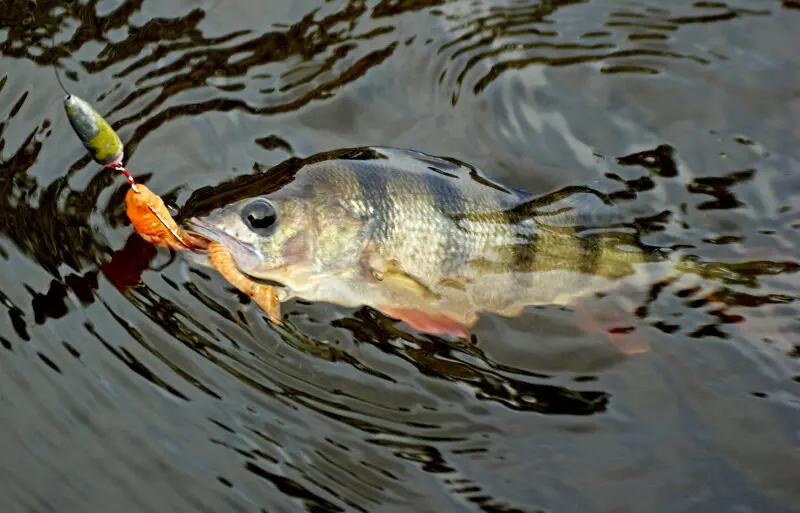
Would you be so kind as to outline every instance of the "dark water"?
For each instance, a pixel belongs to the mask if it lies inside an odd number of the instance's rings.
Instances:
[[[0,315],[0,498],[3,512],[175,511],[306,511],[789,512],[800,505],[800,320],[798,263],[800,174],[800,4],[793,0],[715,2],[446,0],[29,2],[5,0],[0,5],[0,299],[7,313]],[[646,341],[651,351],[625,358],[608,343],[608,333],[580,329],[577,309],[537,308],[516,319],[483,317],[470,344],[408,334],[376,312],[294,302],[285,305],[290,330],[275,329],[214,272],[197,269],[133,236],[123,210],[124,180],[92,163],[67,124],[51,64],[58,61],[71,91],[93,103],[126,140],[129,169],[151,189],[181,204],[198,188],[319,151],[371,144],[407,147],[468,162],[507,184],[541,194],[574,184],[612,193],[653,245],[685,245],[710,265],[700,277],[656,278],[638,291],[616,291],[582,305],[618,335]]]

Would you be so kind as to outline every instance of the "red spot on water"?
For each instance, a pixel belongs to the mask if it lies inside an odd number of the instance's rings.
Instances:
[[[100,267],[105,277],[122,293],[128,288],[140,282],[142,273],[149,268],[150,263],[157,253],[156,248],[147,242],[135,233],[126,242],[125,246],[112,254],[111,260]]]
[[[634,326],[614,326],[608,327],[609,321],[601,319],[584,310],[578,310],[578,327],[585,332],[590,333],[598,333],[602,332],[606,333],[609,342],[617,348],[621,353],[629,356],[640,353],[644,353],[650,351],[650,346],[646,339],[639,334]],[[606,317],[610,317],[611,323],[617,324],[624,321],[621,310],[613,310],[609,312],[604,312]]]

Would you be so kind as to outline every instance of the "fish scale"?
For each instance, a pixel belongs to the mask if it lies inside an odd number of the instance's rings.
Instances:
[[[434,284],[446,276],[451,275],[461,266],[465,256],[469,257],[471,250],[468,240],[453,229],[452,223],[443,214],[443,202],[450,201],[460,203],[460,197],[455,190],[450,196],[432,194],[431,187],[423,177],[411,175],[389,175],[386,193],[390,200],[390,216],[387,222],[386,239],[379,244],[378,251],[386,258],[396,258],[405,266],[417,268],[421,274],[425,274]]]

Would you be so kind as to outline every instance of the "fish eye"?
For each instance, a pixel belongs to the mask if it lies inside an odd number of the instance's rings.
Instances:
[[[258,198],[245,205],[241,213],[241,219],[249,229],[259,235],[265,236],[270,234],[276,223],[277,219],[277,214],[274,207],[268,200],[262,198]]]

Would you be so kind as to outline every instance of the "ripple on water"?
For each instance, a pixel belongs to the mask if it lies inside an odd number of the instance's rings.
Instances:
[[[718,3],[675,4],[665,8],[662,3],[631,1],[611,5],[570,0],[527,4],[486,2],[449,4],[442,9],[449,24],[450,38],[438,49],[457,64],[448,72],[455,76],[454,99],[458,95],[463,83],[471,76],[466,86],[478,94],[505,72],[531,66],[553,67],[597,63],[600,73],[632,73],[657,74],[669,68],[671,61],[683,59],[701,67],[726,58],[711,49],[702,50],[691,45],[692,35],[686,35],[694,24],[729,21],[748,16],[768,15],[770,11]]]
[[[797,501],[794,480],[798,369],[796,172],[796,83],[792,1],[754,6],[752,2],[497,2],[399,0],[181,5],[136,0],[112,4],[51,2],[13,3],[0,21],[0,259],[5,270],[0,278],[0,399],[6,414],[0,435],[7,443],[1,488],[13,507],[39,511],[86,511],[114,500],[121,509],[187,511],[406,511],[410,510],[567,511],[727,510],[736,503],[761,511],[784,511]],[[655,275],[573,309],[536,308],[517,319],[486,316],[472,341],[460,343],[406,332],[396,322],[370,310],[289,302],[286,325],[278,329],[216,274],[195,268],[133,237],[121,204],[126,189],[114,174],[94,167],[66,126],[49,64],[62,65],[68,87],[93,102],[123,135],[138,178],[174,201],[194,189],[331,147],[395,143],[466,160],[511,184],[542,193],[577,184],[604,191],[621,205],[649,244],[680,247],[687,258],[680,277]],[[651,352],[625,359],[608,343],[609,337],[645,340]],[[598,313],[600,329],[584,330],[582,313]]]

